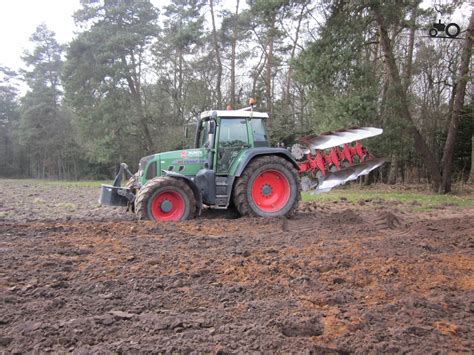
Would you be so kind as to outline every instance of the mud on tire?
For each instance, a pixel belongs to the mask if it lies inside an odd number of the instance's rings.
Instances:
[[[244,172],[236,181],[233,196],[233,201],[237,209],[242,216],[255,216],[266,217],[291,216],[295,213],[300,197],[300,188],[299,179],[295,168],[290,162],[283,158],[276,156],[263,156],[255,159],[249,163]]]
[[[139,220],[145,219],[156,220],[184,220],[193,218],[196,210],[196,202],[193,192],[186,182],[181,179],[169,177],[157,177],[148,181],[139,191],[135,200],[135,212]]]

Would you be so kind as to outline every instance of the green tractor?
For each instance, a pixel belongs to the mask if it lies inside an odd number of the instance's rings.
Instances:
[[[270,217],[294,214],[300,197],[298,174],[298,164],[287,149],[270,147],[265,124],[268,114],[250,110],[209,111],[201,113],[198,120],[194,144],[194,149],[190,149],[159,153],[145,157],[140,160],[138,173],[133,176],[127,187],[120,187],[122,171],[116,176],[113,186],[102,185],[100,203],[106,205],[131,205],[139,219],[164,220],[181,220],[190,219],[201,212],[203,205],[225,209],[233,204],[241,215]],[[121,170],[127,170],[125,163],[121,165]]]
[[[157,221],[182,220],[190,219],[200,214],[205,205],[211,208],[226,209],[233,205],[242,216],[253,216],[266,217],[289,216],[295,213],[300,197],[300,177],[304,177],[304,189],[327,189],[366,173],[380,165],[376,162],[361,164],[352,167],[352,163],[343,170],[331,162],[331,156],[317,149],[323,139],[325,148],[329,140],[335,139],[339,145],[346,141],[378,134],[367,133],[367,129],[342,130],[337,133],[329,132],[323,135],[305,138],[306,147],[299,144],[294,147],[298,159],[307,158],[299,163],[288,149],[280,147],[270,147],[265,122],[268,118],[268,113],[254,112],[252,104],[249,108],[238,110],[220,110],[203,112],[198,117],[193,149],[165,152],[144,157],[140,160],[138,172],[132,175],[124,162],[112,185],[103,185],[99,202],[104,205],[113,206],[127,206],[134,211],[139,219],[148,219]],[[131,177],[126,187],[121,187],[121,181],[125,170]],[[320,167],[315,163],[317,157],[327,160]],[[339,147],[333,147],[340,156],[342,162],[344,157]],[[370,160],[365,149],[360,147],[362,153]],[[354,155],[358,154],[355,147],[347,149],[353,150]],[[351,136],[341,141],[341,136]]]

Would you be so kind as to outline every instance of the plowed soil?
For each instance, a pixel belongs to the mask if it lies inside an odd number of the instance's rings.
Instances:
[[[136,222],[130,213],[97,207],[97,188],[65,188],[27,183],[20,187],[4,185],[0,207],[0,352],[145,352],[198,352],[227,353],[259,351],[268,352],[364,353],[369,352],[472,353],[474,345],[474,209],[449,206],[423,212],[411,212],[406,205],[380,201],[367,201],[362,205],[345,202],[301,204],[299,213],[293,219],[234,219],[235,215],[210,212],[195,220],[177,223]]]

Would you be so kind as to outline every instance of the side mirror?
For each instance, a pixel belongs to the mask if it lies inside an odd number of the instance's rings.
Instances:
[[[216,125],[215,121],[210,121],[209,132],[209,134],[215,134],[216,126]]]

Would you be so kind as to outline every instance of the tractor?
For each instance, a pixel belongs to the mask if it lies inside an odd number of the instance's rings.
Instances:
[[[381,130],[369,127],[336,131],[302,138],[299,144],[289,148],[270,146],[265,122],[270,118],[267,113],[254,111],[254,101],[250,101],[250,107],[237,110],[216,110],[203,112],[197,117],[194,148],[155,154],[141,158],[137,174],[131,174],[126,164],[122,163],[112,185],[102,185],[99,203],[108,206],[126,206],[137,214],[137,218],[159,221],[173,221],[190,219],[200,214],[204,207],[224,209],[234,206],[242,216],[268,217],[290,216],[295,213],[302,190],[325,191],[365,174],[383,164],[383,160],[373,158],[358,140],[380,134]],[[122,176],[125,171],[130,177],[126,186],[122,187]],[[354,147],[349,144],[358,141]]]

